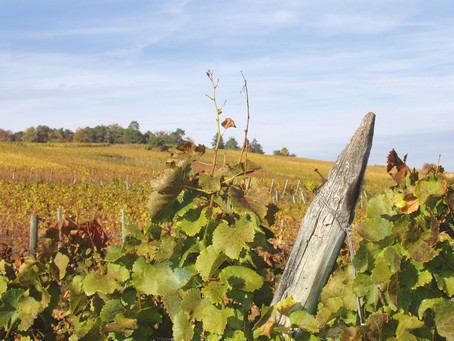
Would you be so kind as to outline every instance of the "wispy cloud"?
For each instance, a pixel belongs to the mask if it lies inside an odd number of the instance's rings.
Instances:
[[[366,3],[357,0],[316,2],[285,0],[223,1],[204,2],[180,0],[130,3],[81,0],[76,3],[42,1],[39,6],[29,2],[0,2],[0,116],[3,128],[17,130],[40,124],[73,128],[89,125],[119,123],[126,126],[132,120],[138,120],[143,130],[184,128],[189,136],[208,145],[214,133],[211,102],[203,95],[211,90],[204,71],[212,67],[220,79],[219,96],[227,100],[226,115],[232,116],[240,127],[245,123],[245,97],[240,92],[242,86],[241,69],[245,72],[250,88],[252,114],[251,131],[268,152],[286,146],[297,155],[333,160],[352,134],[364,114],[371,110],[377,113],[376,138],[370,162],[382,163],[393,139],[404,146],[419,146],[423,154],[452,155],[449,151],[454,143],[454,62],[454,41],[453,14],[441,9],[448,4],[440,0],[430,3],[417,1],[411,5],[389,1]],[[226,133],[242,138],[242,128]],[[454,171],[454,156],[446,160]]]

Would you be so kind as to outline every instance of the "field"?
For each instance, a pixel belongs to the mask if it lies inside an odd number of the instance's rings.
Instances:
[[[136,224],[143,227],[149,224],[149,215],[147,206],[151,180],[163,169],[171,153],[146,150],[142,145],[69,144],[1,143],[0,151],[0,226],[11,231],[27,231],[31,213],[40,215],[43,224],[53,224],[57,218],[57,208],[61,209],[62,217],[72,217],[80,221],[97,219],[110,234],[117,238],[121,230],[122,210],[124,210],[127,224]],[[248,153],[248,160],[262,167],[253,174],[252,182],[267,187],[274,201],[280,208],[274,228],[279,234],[281,240],[291,242],[295,237],[302,217],[316,190],[322,183],[322,177],[326,178],[333,163],[328,162],[292,157],[262,155]],[[384,167],[372,166],[367,169],[363,190],[358,208],[357,220],[364,216],[364,200],[393,183]],[[219,158],[219,167],[237,163],[240,156],[239,151],[221,150]],[[199,161],[194,163],[193,169],[207,169],[212,160],[212,151],[208,150]],[[313,170],[318,169],[318,174]]]
[[[244,163],[238,164],[239,152],[220,152],[218,170],[210,169],[213,151],[196,161],[169,161],[170,154],[151,152],[137,146],[2,144],[0,151],[0,201],[0,338],[7,340],[149,340],[155,337],[182,340],[291,340],[297,327],[307,339],[324,340],[336,337],[352,339],[452,339],[453,275],[454,187],[447,177],[434,168],[417,179],[396,156],[400,169],[394,176],[397,186],[383,190],[394,185],[384,167],[369,167],[356,210],[352,233],[355,252],[353,264],[346,246],[341,249],[327,283],[318,297],[317,311],[313,313],[299,309],[298,303],[290,296],[270,306],[288,259],[301,220],[333,163],[298,158],[257,155],[248,155],[248,170],[262,167],[250,175],[244,173]],[[39,242],[35,254],[13,252],[18,240],[27,241],[31,213],[41,216]],[[290,328],[277,325],[278,313],[289,317]],[[124,235],[119,235],[123,224],[120,212],[127,214]],[[57,210],[66,218],[56,226]],[[271,199],[279,210],[275,214]],[[352,264],[357,274],[352,276]]]

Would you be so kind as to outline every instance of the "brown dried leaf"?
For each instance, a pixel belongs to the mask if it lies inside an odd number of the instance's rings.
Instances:
[[[406,176],[409,170],[409,168],[405,163],[405,162],[400,159],[394,149],[392,149],[389,153],[387,159],[387,171],[396,182],[398,186],[401,186],[405,181]],[[397,171],[393,174],[392,175],[391,170],[395,167]],[[407,155],[405,155],[404,159],[406,159]]]
[[[402,206],[401,212],[408,215],[412,213],[417,211],[419,208],[419,199],[416,197],[415,197],[412,193],[405,196],[404,199],[406,203],[406,204],[403,208]]]
[[[227,129],[232,127],[236,128],[235,122],[230,118],[227,118],[221,123],[224,128]]]

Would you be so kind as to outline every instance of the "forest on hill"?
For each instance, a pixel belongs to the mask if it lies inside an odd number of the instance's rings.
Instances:
[[[148,131],[141,133],[139,122],[132,120],[126,129],[118,124],[103,125],[99,125],[92,127],[79,128],[74,131],[63,128],[56,129],[45,125],[39,125],[35,127],[30,127],[23,131],[14,132],[0,128],[0,142],[25,142],[48,143],[97,143],[120,144],[144,144],[150,149],[158,149],[162,151],[168,150],[169,146],[174,146],[186,141],[193,141],[192,138],[185,136],[185,130],[178,128],[172,132],[160,130],[154,132]],[[239,150],[242,146],[238,143],[234,137],[230,137],[225,141],[221,138],[219,149]],[[248,151],[259,154],[264,154],[263,148],[254,137],[251,141],[247,140]],[[293,154],[289,154],[287,148],[283,147],[282,149],[274,152],[275,155],[294,156]],[[211,144],[214,148],[215,141]]]

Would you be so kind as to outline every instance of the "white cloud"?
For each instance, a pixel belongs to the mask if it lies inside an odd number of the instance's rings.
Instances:
[[[82,2],[80,14],[68,15],[62,9],[55,18],[40,12],[39,20],[47,20],[47,26],[31,20],[29,28],[0,23],[0,74],[0,116],[3,128],[17,130],[39,124],[68,128],[117,122],[125,126],[132,120],[138,120],[143,130],[182,128],[199,142],[210,143],[214,129],[212,103],[203,95],[212,91],[204,71],[212,67],[220,79],[219,97],[227,100],[226,115],[232,115],[240,128],[245,120],[245,102],[240,71],[244,71],[250,87],[252,120],[251,136],[257,138],[268,153],[285,145],[295,154],[334,160],[368,110],[376,112],[377,155],[387,154],[388,145],[384,142],[403,135],[431,155],[444,144],[440,141],[432,150],[426,141],[423,148],[416,135],[429,131],[452,147],[454,136],[448,134],[454,123],[454,67],[452,61],[454,50],[454,30],[449,12],[440,18],[431,13],[422,1],[410,6],[392,1],[369,3],[354,0],[318,2],[264,0],[256,1],[206,2],[187,1],[151,2],[116,11],[121,2],[106,3],[104,12],[88,12],[89,2]],[[242,128],[226,133],[242,140]]]

